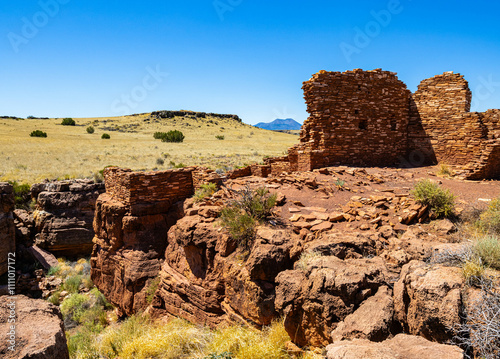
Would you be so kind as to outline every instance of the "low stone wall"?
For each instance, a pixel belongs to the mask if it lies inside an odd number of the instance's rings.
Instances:
[[[163,202],[167,201],[173,203],[183,198],[190,196],[194,193],[193,179],[192,172],[196,169],[193,167],[188,167],[180,169],[163,171],[140,172],[136,172],[126,169],[122,169],[115,167],[111,167],[104,170],[104,175],[106,186],[106,191],[110,196],[126,205],[131,205],[140,203]]]
[[[15,253],[15,230],[13,213],[14,209],[14,196],[12,184],[0,182],[0,276],[8,271],[8,261],[9,253]]]

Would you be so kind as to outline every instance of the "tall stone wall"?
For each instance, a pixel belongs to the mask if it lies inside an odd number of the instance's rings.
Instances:
[[[410,150],[416,150],[428,154],[430,142],[434,161],[463,167],[466,175],[469,179],[491,178],[500,177],[500,155],[500,142],[498,134],[500,130],[499,110],[491,110],[483,113],[469,112],[472,95],[467,82],[462,75],[451,72],[446,72],[440,75],[422,81],[412,98],[414,102],[411,112],[411,124],[419,123],[424,134],[424,137],[417,131],[409,130],[409,136]],[[428,156],[428,160],[433,161],[432,156]]]
[[[304,95],[310,116],[303,125],[300,140],[301,144],[291,150],[293,156],[297,156],[297,170],[307,170],[323,166],[341,164],[378,166],[396,163],[407,148],[407,134],[410,93],[404,83],[400,81],[394,73],[380,70],[366,71],[357,69],[343,73],[321,71],[303,84]]]
[[[13,211],[14,211],[14,194],[12,185],[8,183],[0,183],[0,276],[8,271],[8,253],[12,253],[15,252],[15,231]]]
[[[415,166],[433,164],[440,162],[461,167],[463,177],[471,179],[500,178],[500,131],[499,110],[492,110],[482,113],[469,113],[472,95],[467,82],[462,75],[449,72],[422,81],[415,94],[411,94],[404,83],[399,80],[395,73],[380,70],[366,71],[357,69],[341,73],[320,71],[303,85],[305,99],[310,116],[304,123],[301,130],[300,143],[289,149],[287,158],[278,158],[267,162],[272,165],[271,173],[275,175],[285,171],[306,171],[331,165],[390,166],[404,162]]]

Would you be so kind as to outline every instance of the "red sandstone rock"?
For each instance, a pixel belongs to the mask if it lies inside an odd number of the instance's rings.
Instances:
[[[355,339],[351,341],[339,341],[327,346],[327,359],[419,359],[430,358],[463,359],[463,352],[459,347],[435,343],[429,341],[421,337],[403,334],[399,334],[393,338],[380,343],[371,342],[365,339]]]
[[[355,312],[347,316],[333,331],[331,335],[334,342],[347,339],[367,339],[371,341],[383,341],[390,335],[392,327],[394,311],[394,307],[392,295],[392,291],[387,286],[381,286],[375,295],[365,300]]]
[[[305,270],[299,269],[283,271],[277,276],[276,281],[278,285],[276,289],[276,307],[285,317],[285,328],[293,342],[301,346],[311,345],[316,346],[323,346],[329,343],[331,330],[341,321],[354,312],[363,301],[375,293],[385,280],[387,274],[385,266],[381,258],[376,257],[372,259],[354,259],[342,260],[332,256],[327,256],[314,259],[308,264]]]
[[[22,295],[18,295],[14,301],[10,296],[0,296],[0,332],[4,334],[0,344],[0,357],[7,359],[69,359],[69,355],[64,330],[63,320],[59,308],[43,300],[29,299]],[[9,345],[7,333],[11,330],[8,320],[13,301],[15,304],[15,311],[16,316],[15,329],[15,351],[8,350]]]
[[[401,277],[394,287],[395,313],[398,320],[408,333],[423,336],[430,340],[442,342],[452,339],[455,333],[454,328],[461,323],[461,316],[462,300],[461,291],[464,285],[464,279],[459,268],[435,266],[431,267],[423,262],[413,261],[404,266],[401,272]]]

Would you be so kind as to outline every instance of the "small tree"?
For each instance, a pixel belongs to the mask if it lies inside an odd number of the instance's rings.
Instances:
[[[30,135],[32,137],[41,137],[45,138],[47,137],[47,133],[40,130],[34,130],[36,131],[32,131]]]
[[[87,133],[89,134],[93,134],[95,131],[94,127],[92,126],[90,126],[86,128]]]
[[[71,118],[65,118],[63,119],[61,124],[64,126],[75,126],[76,124],[76,122]]]

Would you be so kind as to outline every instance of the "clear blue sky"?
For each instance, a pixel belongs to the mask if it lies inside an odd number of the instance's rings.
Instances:
[[[300,85],[318,70],[343,71],[355,68],[372,69],[394,70],[413,92],[421,80],[451,70],[464,74],[476,98],[474,109],[500,108],[500,3],[496,1],[429,1],[425,0],[339,1],[181,0],[177,1],[159,0],[47,0],[37,1],[2,1],[0,11],[0,115],[63,117],[95,117],[177,109],[238,114],[247,123],[267,122],[276,118],[293,117],[301,123],[307,115]]]

